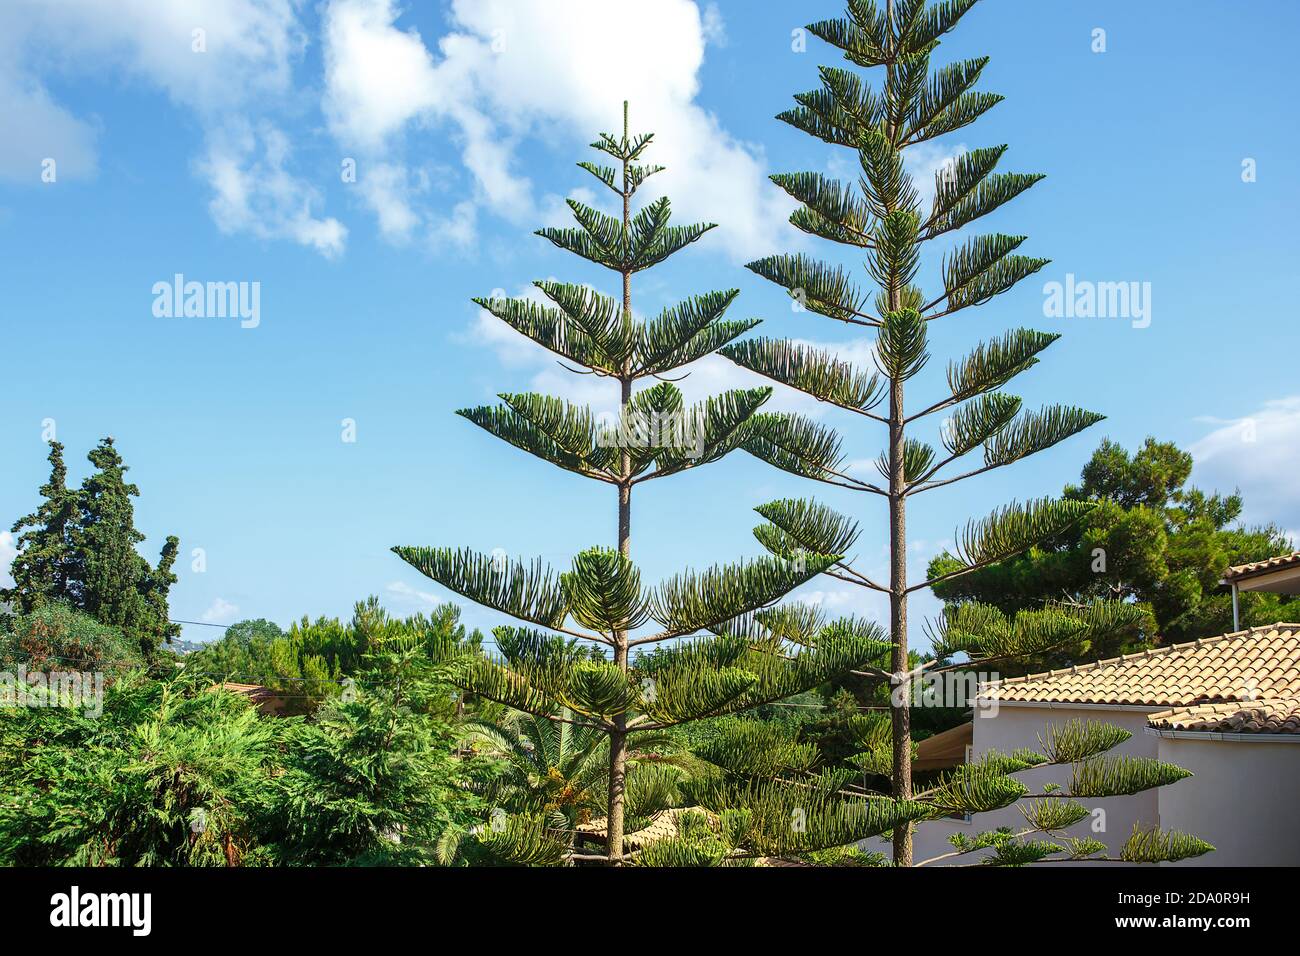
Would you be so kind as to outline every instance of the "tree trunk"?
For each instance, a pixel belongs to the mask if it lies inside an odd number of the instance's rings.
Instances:
[[[609,865],[622,866],[624,826],[624,792],[626,768],[626,735],[620,730],[610,734],[611,754],[609,788],[608,793],[609,809],[607,819],[607,848]],[[625,723],[625,719],[621,717],[615,722],[621,725]]]
[[[627,747],[626,714],[619,714],[613,721],[615,729],[610,733],[610,756],[606,837],[608,862],[613,866],[622,866],[623,859],[624,801]],[[618,543],[620,554],[626,558],[630,557],[631,457],[628,448],[624,447],[621,454],[618,506]],[[626,673],[628,666],[628,631],[615,631],[614,663]],[[623,163],[623,236],[626,243],[630,228],[629,168],[626,159]],[[621,379],[620,412],[626,415],[632,396],[632,379],[625,363]],[[631,323],[630,270],[622,272],[622,305],[624,325]],[[628,135],[628,106],[624,101],[624,141]]]
[[[891,670],[896,676],[910,671],[907,625],[907,571],[904,430],[905,412],[902,380],[890,380],[889,450],[890,474],[889,502],[890,518],[890,628],[892,647]],[[895,799],[906,800],[912,797],[911,772],[910,687],[896,688],[891,681],[890,695],[893,762],[892,775],[892,793]],[[895,866],[912,866],[911,823],[906,823],[894,829],[893,852]],[[890,311],[898,310],[901,303],[901,290],[896,280],[892,280],[888,290]],[[892,88],[896,50],[891,50],[886,66],[888,87]],[[894,0],[886,0],[886,17],[891,35],[894,27]],[[891,144],[897,149],[899,130],[891,123],[888,131]],[[893,212],[893,204],[887,202],[888,211]]]
[[[624,797],[627,747],[626,716],[620,713],[614,720],[615,730],[610,733],[610,763],[607,822],[607,850],[609,863],[614,866],[622,866],[624,818]],[[619,548],[624,557],[628,556],[630,548],[630,484],[619,487]],[[614,663],[626,672],[628,667],[628,635],[626,630],[614,633],[615,645]],[[630,395],[630,382],[624,381],[624,405]],[[630,461],[624,467],[630,470]],[[625,450],[624,459],[629,459]]]
[[[906,535],[903,408],[903,390],[901,381],[891,384],[890,465],[890,632],[892,645],[891,670],[895,675],[909,672],[907,618],[907,566]],[[899,800],[911,798],[910,688],[890,684],[893,766],[893,796]],[[900,866],[910,866],[912,862],[911,825],[904,824],[895,828],[893,840],[894,862]]]

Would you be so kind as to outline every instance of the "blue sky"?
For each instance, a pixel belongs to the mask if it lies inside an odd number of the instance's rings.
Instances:
[[[482,314],[468,299],[551,276],[612,291],[611,278],[530,234],[596,183],[575,167],[596,132],[617,128],[621,100],[631,99],[634,129],[653,129],[679,220],[710,219],[722,227],[633,286],[642,314],[709,288],[740,288],[732,316],[763,317],[762,334],[805,338],[863,360],[870,343],[818,315],[794,313],[782,292],[742,268],[760,254],[801,250],[853,264],[784,224],[789,205],[765,177],[779,171],[849,172],[851,158],[772,119],[835,58],[815,37],[798,53],[791,30],[840,11],[837,2],[431,2],[250,0],[104,3],[16,0],[0,11],[0,261],[5,385],[0,391],[0,525],[31,509],[46,472],[43,420],[53,419],[79,480],[87,449],[112,433],[143,492],[136,509],[151,558],[168,532],[183,541],[172,616],[208,622],[341,614],[371,592],[400,614],[448,596],[387,551],[394,544],[454,544],[566,562],[576,550],[614,540],[614,492],[516,452],[452,413],[503,391],[539,390],[608,405],[607,384],[575,377]],[[981,86],[1008,98],[981,121],[918,153],[912,167],[924,175],[964,149],[1009,143],[1002,169],[1045,172],[1049,178],[983,225],[1031,237],[1021,251],[1053,258],[1041,276],[935,330],[932,362],[912,393],[936,398],[947,359],[1015,325],[1064,332],[1039,367],[1015,382],[1028,406],[1068,400],[1110,416],[1089,432],[1020,465],[915,499],[908,522],[916,574],[966,520],[1008,500],[1059,492],[1104,435],[1132,447],[1149,433],[1193,449],[1202,486],[1244,491],[1249,519],[1300,529],[1291,476],[1300,462],[1300,388],[1293,383],[1300,141],[1291,48],[1300,8],[1283,0],[1259,0],[1244,18],[1226,3],[985,0],[944,44],[936,59],[991,55]],[[883,566],[886,518],[879,502],[801,482],[741,453],[691,474],[643,486],[634,504],[633,549],[648,578],[757,553],[752,506],[779,496],[812,496],[862,517],[861,565]],[[154,316],[152,286],[179,273],[192,280],[260,283],[260,322]],[[1044,316],[1044,282],[1150,282],[1150,322]],[[881,435],[780,393],[773,401],[843,426],[851,458],[874,459]],[[720,358],[701,363],[682,387],[695,396],[752,381]],[[832,581],[805,586],[802,598],[876,616],[882,605]],[[464,619],[485,628],[500,620],[467,606]],[[206,571],[191,570],[191,549],[205,550]],[[343,419],[356,421],[356,442],[341,440]],[[934,281],[937,250],[921,277]],[[191,639],[221,633],[187,626]]]

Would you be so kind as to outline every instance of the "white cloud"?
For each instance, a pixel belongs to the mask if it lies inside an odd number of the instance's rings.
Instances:
[[[792,204],[768,183],[761,149],[736,139],[695,101],[707,42],[721,38],[721,19],[688,0],[660,0],[651,18],[636,0],[570,0],[562,5],[540,0],[452,0],[451,30],[430,47],[415,30],[398,24],[401,12],[393,0],[332,0],[324,12],[325,110],[332,131],[344,146],[391,164],[411,131],[431,125],[451,125],[475,188],[475,201],[517,224],[533,223],[554,206],[553,196],[538,197],[514,154],[520,142],[531,137],[568,151],[586,143],[599,131],[619,132],[623,100],[630,100],[633,131],[654,130],[657,139],[647,160],[670,167],[645,188],[664,188],[677,202],[681,216],[720,222],[717,241],[738,260],[769,252],[788,243],[791,234],[785,220]],[[362,194],[383,222],[384,206],[373,189]]]
[[[708,2],[705,6],[702,13],[702,29],[705,40],[710,44],[719,47],[726,47],[728,40],[725,21],[716,2]]]
[[[431,250],[436,251],[449,247],[467,249],[473,246],[477,233],[477,208],[471,201],[462,201],[455,205],[447,217],[432,216],[428,239],[428,245]]]
[[[286,238],[333,257],[341,250],[346,230],[334,219],[316,217],[310,210],[319,202],[315,190],[288,169],[289,146],[284,135],[259,121],[266,113],[293,105],[293,67],[307,47],[307,37],[298,19],[300,0],[122,0],[110,4],[97,0],[11,0],[0,9],[0,95],[7,105],[0,127],[0,175],[29,178],[33,157],[55,157],[60,177],[91,175],[96,163],[93,125],[51,99],[44,80],[54,77],[102,82],[119,76],[165,94],[179,109],[190,112],[204,133],[208,154],[193,167],[207,178],[214,194],[210,207],[219,227],[225,232],[245,232],[264,238]]]
[[[378,151],[411,119],[433,108],[438,98],[438,73],[433,58],[416,31],[404,31],[393,26],[399,10],[388,0],[335,0],[324,11],[323,45],[328,92],[325,104],[327,116],[338,138],[369,151]]]
[[[943,168],[967,152],[968,148],[965,143],[948,146],[941,143],[930,141],[917,144],[904,152],[904,162],[906,170],[911,177],[921,199],[920,209],[924,212],[928,212],[932,206],[935,193],[935,176]]]
[[[1189,447],[1195,463],[1192,481],[1201,487],[1226,493],[1237,487],[1242,492],[1245,508],[1244,518],[1251,523],[1274,523],[1282,527],[1300,526],[1300,499],[1295,492],[1295,476],[1300,469],[1300,399],[1299,395],[1267,401],[1248,415],[1238,419],[1201,418],[1202,423],[1218,426]]]
[[[308,40],[298,20],[296,0],[174,0],[161,4],[153,0],[117,0],[109,5],[99,0],[10,0],[5,18],[13,33],[27,41],[27,63],[73,73],[95,73],[106,66],[164,91],[179,106],[211,114],[262,95],[283,93],[290,87],[292,62],[305,50]],[[203,51],[196,51],[196,30],[202,30]]]
[[[6,65],[0,67],[0,100],[5,106],[0,112],[0,179],[29,183],[40,183],[45,160],[53,160],[56,181],[93,177],[97,166],[95,142],[97,132],[93,124],[79,119],[52,100],[47,90],[33,78],[16,76]]]
[[[219,229],[226,233],[248,233],[262,239],[287,238],[314,249],[328,258],[337,257],[343,250],[348,229],[333,217],[317,218],[311,211],[320,202],[316,189],[285,171],[290,152],[288,138],[270,123],[262,123],[256,130],[246,125],[232,131],[222,131],[214,135],[206,157],[196,165],[210,183],[215,194],[208,207]]]
[[[201,620],[206,623],[220,624],[225,623],[230,623],[239,610],[238,606],[218,596],[201,615]]]
[[[407,242],[420,221],[412,206],[414,195],[427,190],[427,183],[420,182],[418,176],[403,166],[387,163],[374,163],[364,169],[358,179],[358,186],[368,204],[376,214],[382,236],[398,244]]]
[[[446,603],[439,596],[431,592],[419,590],[402,581],[393,581],[386,586],[386,592],[403,603],[431,607]]]
[[[503,365],[514,368],[545,365],[554,359],[554,355],[484,309],[478,308],[466,332],[452,335],[454,341],[485,346],[491,349]],[[542,305],[551,305],[550,300],[535,286],[531,284],[518,288],[513,294],[499,288],[492,290],[487,298],[492,299],[507,297],[524,298]]]
[[[13,561],[17,554],[16,542],[12,533],[8,531],[0,531],[0,586],[11,587],[14,582],[10,570]]]

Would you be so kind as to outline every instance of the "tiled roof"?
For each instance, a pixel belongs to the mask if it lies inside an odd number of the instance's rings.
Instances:
[[[709,812],[698,807],[691,808],[672,808],[661,811],[653,816],[644,828],[624,835],[624,849],[635,849],[658,840],[678,836],[677,817],[687,812],[697,812],[712,816]],[[577,827],[578,832],[602,838],[606,836],[606,818],[599,817]]]
[[[1300,698],[1293,697],[1242,702],[1210,703],[1152,714],[1148,722],[1151,727],[1163,730],[1221,733],[1254,734],[1285,734],[1300,735]]]
[[[218,685],[222,689],[238,695],[245,696],[255,702],[260,702],[266,699],[277,696],[277,692],[262,685],[248,684],[233,682],[224,682],[219,685],[214,684],[209,690],[217,689]]]
[[[1287,555],[1274,557],[1251,563],[1229,567],[1223,575],[1225,581],[1231,581],[1292,567],[1300,564],[1300,551]]]
[[[285,692],[277,691],[262,685],[240,683],[227,681],[209,686],[208,691],[220,689],[245,697],[263,715],[280,715],[286,711],[287,699]]]
[[[1077,703],[1182,707],[1205,702],[1300,697],[1300,625],[1282,623],[1188,643],[1172,645],[1104,661],[982,685],[980,697],[1005,701]]]

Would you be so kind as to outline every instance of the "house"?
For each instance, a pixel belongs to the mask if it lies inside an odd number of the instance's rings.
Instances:
[[[933,735],[921,741],[916,745],[914,758],[912,766],[915,773],[948,769],[967,762],[971,759],[973,743],[973,720]]]
[[[1093,813],[1064,834],[1099,839],[1115,856],[1136,825],[1189,832],[1217,846],[1216,852],[1174,865],[1300,865],[1300,816],[1294,808],[1300,788],[1300,625],[1279,623],[1041,674],[1006,679],[981,686],[971,727],[970,760],[992,751],[1009,753],[1020,747],[1038,748],[1047,728],[1076,718],[1120,725],[1133,735],[1109,753],[1155,758],[1180,765],[1195,775],[1169,786],[1129,796],[1084,801]],[[922,862],[952,852],[949,836],[1026,825],[1017,806],[966,818],[920,823],[914,842],[914,860]],[[1017,776],[1034,794],[1051,782],[1068,789],[1071,767],[1036,767]]]
[[[1231,587],[1234,631],[1240,629],[1239,591],[1262,591],[1292,595],[1300,594],[1300,552],[1293,553],[1243,565],[1228,567],[1220,584]]]

